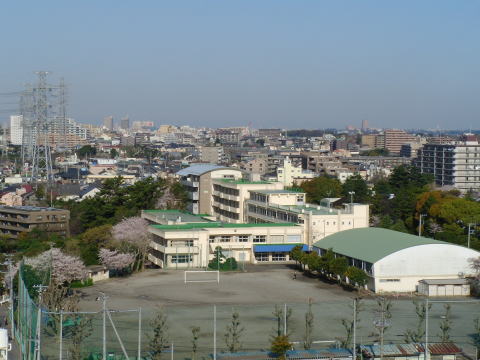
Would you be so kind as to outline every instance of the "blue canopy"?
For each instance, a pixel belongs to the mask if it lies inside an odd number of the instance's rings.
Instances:
[[[257,253],[279,252],[290,252],[295,246],[302,245],[302,251],[308,251],[308,246],[305,244],[266,244],[262,245],[254,245],[254,252]]]

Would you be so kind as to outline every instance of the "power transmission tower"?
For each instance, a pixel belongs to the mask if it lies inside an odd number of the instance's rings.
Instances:
[[[48,72],[40,71],[36,73],[38,77],[38,81],[33,90],[33,124],[36,140],[33,145],[32,178],[32,182],[38,184],[44,178],[46,183],[50,185],[53,181],[53,176],[51,152],[51,148],[49,142],[49,110],[50,106],[49,99],[49,95],[52,90],[47,84],[46,77],[47,79]]]

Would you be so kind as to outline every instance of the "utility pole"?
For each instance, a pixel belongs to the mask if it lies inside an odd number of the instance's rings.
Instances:
[[[36,339],[36,347],[35,345],[36,353],[36,360],[41,360],[41,331],[42,309],[42,295],[47,286],[43,285],[34,285],[33,287],[37,289],[38,293],[38,311],[37,318]]]
[[[284,336],[287,336],[287,305],[285,302],[284,307]]]
[[[429,300],[427,296],[425,306],[425,339],[424,356],[424,360],[427,360],[428,344],[428,336],[429,328],[428,324],[429,308]]]
[[[63,350],[63,309],[60,309],[60,326],[59,339],[60,343],[59,350],[59,360],[62,360]]]
[[[468,226],[468,234],[467,243],[467,247],[470,248],[471,242],[471,236],[472,232],[471,228],[472,224],[475,230],[476,224],[474,223],[469,223]]]
[[[419,222],[418,235],[420,238],[422,231],[422,218],[426,216],[426,214],[420,214],[419,217]]]
[[[214,321],[213,338],[213,360],[215,360],[217,359],[216,352],[216,324],[216,305],[213,306],[214,316]]]
[[[354,298],[353,301],[353,334],[352,338],[353,342],[352,346],[353,360],[356,360],[356,318],[357,298]]]
[[[107,354],[106,347],[106,314],[107,310],[106,305],[106,301],[108,298],[105,293],[101,292],[100,291],[100,296],[95,299],[98,301],[102,301],[103,322],[102,325],[102,352],[103,356],[102,359],[105,360],[107,359],[106,354]]]
[[[380,316],[374,322],[375,327],[379,330],[380,340],[380,360],[383,360],[384,356],[384,334],[385,328],[389,327],[390,326],[390,322],[389,321],[386,317],[387,310],[385,307],[386,303],[386,299],[382,297],[380,300],[381,309],[377,312],[377,316]]]

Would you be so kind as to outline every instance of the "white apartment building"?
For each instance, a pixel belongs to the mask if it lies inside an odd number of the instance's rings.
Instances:
[[[278,182],[258,181],[251,181],[243,179],[214,179],[212,183],[213,184],[212,203],[212,215],[216,216],[218,220],[231,223],[237,223],[237,224],[245,222],[245,201],[250,198],[250,192],[256,190],[282,190],[284,185]]]
[[[23,116],[21,115],[14,115],[10,116],[10,143],[13,145],[22,145],[23,133],[23,126],[22,128]]]
[[[293,247],[304,243],[302,227],[295,224],[284,223],[280,224],[232,224],[213,221],[211,217],[195,215],[175,210],[147,210],[142,212],[142,217],[151,223],[149,230],[152,235],[152,241],[148,259],[161,268],[205,268],[214,257],[217,247],[221,247],[223,255],[235,258],[238,262],[259,263],[289,261],[289,253]]]
[[[299,184],[304,181],[314,178],[315,174],[311,171],[307,170],[303,170],[301,166],[294,166],[290,158],[286,157],[283,162],[283,166],[277,168],[277,181],[281,183],[285,186],[291,186],[295,184]]]
[[[343,209],[336,209],[331,207],[330,203],[337,199],[324,199],[321,205],[309,204],[305,203],[305,193],[297,192],[286,190],[259,190],[255,191],[250,191],[250,199],[246,201],[245,210],[246,211],[245,220],[250,223],[295,223],[301,225],[303,228],[305,243],[310,246],[317,241],[329,235],[345,230],[369,227],[369,205],[365,204],[345,204]]]
[[[180,178],[180,182],[185,188],[188,194],[189,202],[187,209],[194,214],[213,214],[212,203],[212,198],[213,188],[212,181],[215,179],[241,179],[243,174],[240,170],[212,164],[194,164],[177,172],[177,174]]]
[[[437,185],[442,186],[452,186],[463,192],[480,189],[480,145],[474,135],[467,133],[464,137],[464,141],[454,142],[447,144],[426,144],[419,150],[417,159],[415,163],[422,173],[432,174]]]

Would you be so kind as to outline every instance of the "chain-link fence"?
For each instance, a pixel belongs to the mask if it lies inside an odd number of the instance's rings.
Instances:
[[[303,349],[307,332],[311,332],[312,348],[352,346],[352,333],[348,334],[354,317],[353,300],[313,302],[310,307],[308,303],[255,305],[195,305],[183,306],[167,305],[162,308],[124,309],[110,309],[106,300],[106,312],[102,312],[102,302],[99,298],[99,311],[73,313],[41,310],[41,320],[37,321],[38,308],[30,296],[20,275],[15,305],[15,335],[20,344],[26,360],[34,359],[35,349],[39,347],[42,359],[101,359],[105,347],[108,359],[125,359],[125,354],[131,359],[138,359],[138,354],[144,359],[150,359],[150,343],[155,330],[160,331],[165,337],[163,353],[165,359],[196,359],[209,358],[214,353],[228,352],[225,336],[232,336],[232,314],[238,312],[239,326],[239,341],[242,351],[269,350],[273,337],[279,333],[287,333],[297,349]],[[356,332],[356,345],[380,343],[379,323],[384,327],[383,344],[398,344],[407,342],[406,333],[415,334],[421,343],[425,341],[425,327],[427,320],[417,313],[426,300],[420,299],[417,307],[411,299],[389,299],[390,306],[380,306],[374,298],[357,301]],[[476,353],[475,340],[477,332],[475,321],[480,315],[480,302],[465,299],[448,302],[432,301],[428,309],[428,343],[450,341],[455,343],[473,358]],[[154,321],[160,310],[167,317],[166,326],[160,326]],[[306,325],[306,315],[310,310],[313,315],[313,323]],[[192,332],[196,327],[197,336]]]

